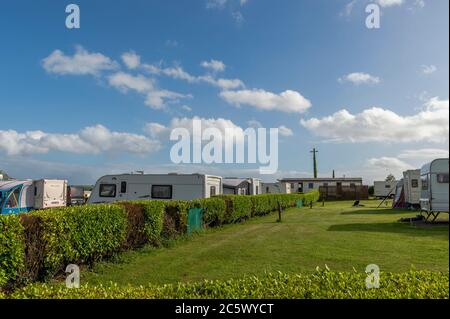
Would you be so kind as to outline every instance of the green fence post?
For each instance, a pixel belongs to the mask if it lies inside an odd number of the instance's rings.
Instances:
[[[195,231],[202,229],[203,227],[202,217],[203,213],[203,209],[199,208],[190,208],[188,214],[188,219],[187,232],[189,235],[191,234]]]

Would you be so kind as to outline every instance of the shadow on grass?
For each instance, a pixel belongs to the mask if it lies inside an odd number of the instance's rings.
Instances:
[[[393,233],[412,236],[417,237],[441,237],[444,239],[449,237],[449,228],[448,224],[444,225],[441,224],[433,225],[429,227],[418,227],[413,224],[396,222],[394,223],[361,223],[343,224],[331,225],[328,229],[328,231],[355,232],[365,232],[388,233]]]
[[[413,211],[404,209],[387,209],[380,207],[382,208],[376,209],[372,209],[348,211],[342,212],[341,215],[388,215],[403,214],[410,213],[412,217],[419,214],[421,212],[417,211]]]

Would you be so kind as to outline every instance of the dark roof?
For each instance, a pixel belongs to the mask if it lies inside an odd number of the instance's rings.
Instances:
[[[226,178],[222,180],[223,186],[233,187],[237,187],[243,183],[245,182],[249,182],[248,179],[230,178]]]

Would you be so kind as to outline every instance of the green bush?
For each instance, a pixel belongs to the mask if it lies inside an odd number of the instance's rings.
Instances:
[[[265,194],[266,195],[261,195],[251,196],[251,198],[253,206],[252,213],[253,211],[253,216],[262,216],[268,214],[273,211],[277,209],[277,202],[270,199],[274,196],[273,195]]]
[[[161,243],[164,221],[166,203],[162,201],[140,201],[139,203],[144,206],[144,221],[145,225],[144,228],[144,232],[147,238],[148,242],[154,245],[159,246]]]
[[[380,289],[368,289],[365,285],[366,273],[351,273],[319,271],[312,274],[267,274],[259,277],[253,276],[248,276],[241,279],[233,279],[225,281],[205,281],[198,283],[181,283],[161,286],[151,285],[147,287],[122,287],[112,284],[105,286],[94,287],[86,285],[78,289],[68,289],[61,285],[36,284],[17,290],[6,298],[28,299],[32,298],[47,299],[407,299],[449,299],[449,274],[429,271],[412,271],[404,273],[380,273]]]
[[[29,217],[38,219],[42,227],[42,253],[44,273],[51,275],[61,270],[66,265],[72,263],[91,263],[120,250],[126,239],[127,231],[127,216],[124,209],[117,205],[93,205],[91,206],[80,206],[70,207],[34,212],[29,215]]]
[[[213,197],[212,198],[191,200],[191,208],[203,208],[203,222],[205,226],[209,227],[213,227],[222,225],[225,222],[226,204],[223,198]]]
[[[20,222],[20,219],[16,216],[12,216],[0,215],[0,287],[1,287],[17,279],[19,273],[24,267],[25,246],[23,240],[23,227]]]
[[[251,196],[229,195],[224,195],[217,197],[225,200],[226,206],[226,210],[225,215],[224,222],[229,224],[239,222],[246,219],[251,218],[252,214],[253,205],[252,203]]]
[[[227,223],[234,223],[256,216],[264,215],[277,210],[279,204],[284,208],[293,207],[298,199],[306,201],[314,201],[318,199],[318,191],[306,194],[272,194],[252,196],[239,196],[233,195],[187,201],[141,201],[123,202],[110,205],[91,205],[60,208],[34,212],[18,216],[0,216],[0,286],[13,282],[24,283],[46,278],[60,272],[68,263],[89,264],[125,249],[132,249],[150,243],[157,246],[161,244],[162,240],[174,238],[186,233],[188,212],[189,208],[196,207],[203,209],[203,223],[207,226],[217,226]]]
[[[187,224],[188,210],[190,206],[190,201],[185,201],[177,200],[175,201],[165,201],[165,211],[163,229],[162,236],[166,239],[173,238],[180,235],[185,234],[187,230]]]

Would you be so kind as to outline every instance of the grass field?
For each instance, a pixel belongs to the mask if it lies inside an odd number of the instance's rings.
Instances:
[[[416,213],[408,211],[385,209],[375,209],[379,201],[367,201],[362,203],[365,207],[351,208],[352,202],[328,202],[323,208],[319,202],[314,208],[291,209],[284,212],[282,223],[276,223],[277,215],[272,215],[254,219],[241,224],[230,225],[217,229],[205,231],[188,239],[181,240],[169,248],[154,249],[150,247],[121,255],[120,261],[99,263],[91,270],[83,270],[82,275],[82,282],[94,285],[111,281],[120,284],[140,285],[199,281],[205,279],[222,279],[239,278],[245,275],[281,271],[285,273],[314,272],[317,266],[324,268],[326,264],[331,270],[363,272],[368,264],[377,264],[382,271],[397,272],[407,271],[412,268],[439,271],[449,271],[449,231],[448,224],[434,225],[418,225],[397,222],[402,217],[413,217]]]

